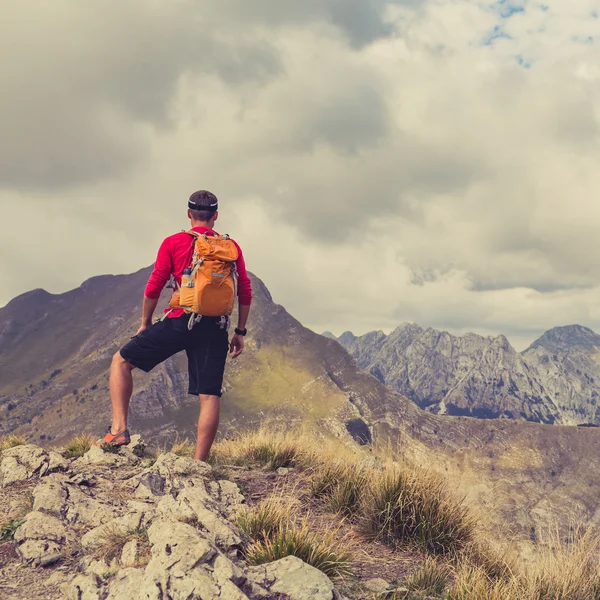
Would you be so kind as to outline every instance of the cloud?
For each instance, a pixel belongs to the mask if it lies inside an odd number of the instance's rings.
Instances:
[[[195,188],[215,189],[223,205],[220,224],[243,243],[251,269],[264,278],[277,300],[315,329],[391,329],[404,319],[455,331],[504,332],[523,342],[545,328],[570,321],[600,327],[598,288],[600,273],[599,145],[600,55],[595,2],[561,0],[546,8],[535,2],[481,4],[470,0],[265,2],[184,0],[171,3],[92,1],[78,4],[27,0],[5,10],[6,33],[1,58],[0,128],[5,141],[0,149],[0,198],[4,217],[0,224],[0,277],[12,284],[0,293],[0,303],[39,284],[57,292],[99,273],[132,271],[151,262],[162,237],[185,226],[185,200]],[[34,223],[45,232],[32,238],[22,234]]]

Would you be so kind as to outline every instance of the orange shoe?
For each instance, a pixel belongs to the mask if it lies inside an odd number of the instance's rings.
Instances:
[[[109,426],[106,433],[104,437],[98,440],[93,446],[101,447],[106,444],[112,446],[124,446],[130,444],[130,435],[127,429],[117,434],[112,435],[111,431],[111,427]]]

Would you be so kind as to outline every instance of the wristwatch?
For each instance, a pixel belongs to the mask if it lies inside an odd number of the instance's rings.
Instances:
[[[235,334],[243,336],[246,336],[247,334],[247,328],[241,329],[240,329],[236,327],[235,330]]]

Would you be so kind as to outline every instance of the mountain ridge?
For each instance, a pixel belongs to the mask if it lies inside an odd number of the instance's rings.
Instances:
[[[522,352],[518,353],[504,335],[486,336],[470,333],[460,336],[404,322],[387,335],[381,331],[371,331],[359,337],[347,331],[336,340],[351,353],[360,367],[394,389],[410,398],[422,408],[442,414],[473,416],[483,418],[502,418],[521,419],[550,424],[555,423],[575,425],[600,424],[600,413],[596,407],[600,396],[600,335],[581,325],[559,326],[547,331]]]

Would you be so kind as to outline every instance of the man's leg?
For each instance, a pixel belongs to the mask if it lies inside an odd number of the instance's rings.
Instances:
[[[112,408],[112,420],[111,433],[115,435],[127,429],[127,421],[129,405],[133,389],[133,382],[132,371],[136,368],[124,359],[118,351],[113,357],[111,365],[109,384]]]
[[[200,404],[200,413],[198,423],[196,448],[194,458],[203,461],[207,459],[219,425],[220,405],[220,397],[215,395],[199,394]]]

